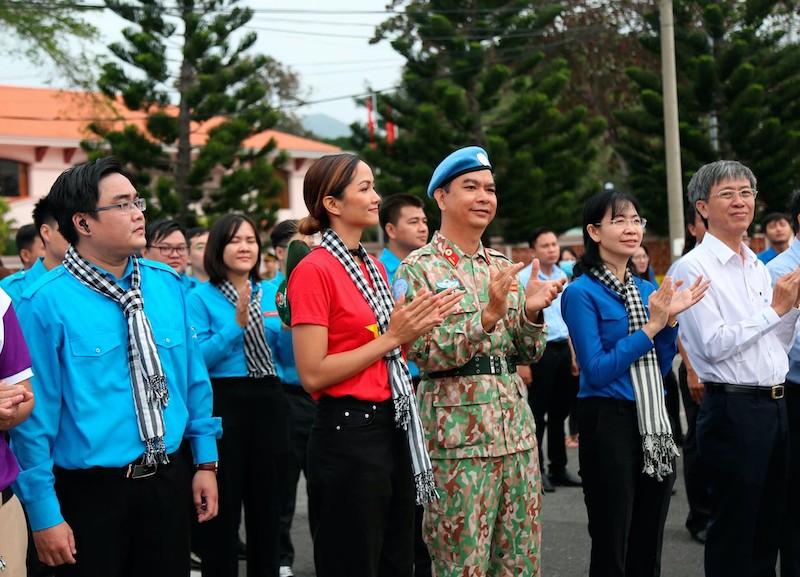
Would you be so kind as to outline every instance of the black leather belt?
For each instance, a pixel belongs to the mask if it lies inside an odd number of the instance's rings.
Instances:
[[[498,356],[476,356],[460,367],[448,370],[432,372],[427,375],[432,379],[437,379],[449,377],[457,377],[475,375],[488,375],[511,374],[517,372],[516,361],[516,357]]]
[[[8,487],[2,490],[2,502],[0,502],[0,506],[2,506],[9,502],[14,495],[14,493],[10,485]]]
[[[168,467],[177,459],[183,458],[177,451],[172,454],[168,455],[169,463],[163,464],[144,465],[140,463],[141,459],[137,459],[137,461],[121,467],[94,467],[86,469],[65,469],[60,467],[56,467],[56,471],[62,474],[87,475],[96,475],[117,477],[121,477],[131,479],[141,479],[151,477],[155,475],[159,469],[164,469]]]
[[[785,389],[783,384],[767,387],[709,382],[704,384],[706,392],[711,393],[738,394],[748,394],[748,395],[776,400],[783,398]]]

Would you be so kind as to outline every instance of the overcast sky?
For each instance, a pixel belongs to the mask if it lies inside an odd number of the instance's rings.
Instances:
[[[317,113],[327,114],[347,124],[355,121],[366,122],[366,110],[353,104],[353,96],[363,94],[368,86],[378,90],[392,87],[398,82],[403,61],[385,41],[374,46],[367,43],[377,24],[388,18],[384,1],[378,0],[278,0],[245,0],[256,12],[248,27],[257,31],[259,39],[255,49],[293,68],[299,75],[310,104],[298,110],[301,116]],[[19,57],[3,54],[0,58],[0,84],[26,86],[49,86],[68,89],[53,71],[33,69],[30,63]],[[105,45],[120,38],[119,33],[123,21],[107,11],[90,17],[103,31],[103,41],[96,49],[98,53],[108,54]]]

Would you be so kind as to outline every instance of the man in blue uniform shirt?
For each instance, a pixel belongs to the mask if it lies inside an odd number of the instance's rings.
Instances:
[[[47,272],[60,264],[63,260],[68,244],[59,231],[57,223],[50,206],[49,195],[39,199],[34,208],[33,213],[34,225],[44,246],[44,256],[37,259],[30,269],[20,271],[0,281],[0,288],[3,288],[16,305],[24,291]]]
[[[25,292],[18,308],[24,334],[29,336],[37,403],[33,416],[12,432],[12,444],[22,469],[14,487],[27,509],[39,557],[61,575],[101,576],[138,574],[171,576],[189,574],[190,495],[202,523],[217,513],[216,440],[221,434],[220,420],[211,417],[213,392],[189,322],[179,277],[161,263],[143,262],[132,256],[145,245],[144,201],[138,197],[133,181],[114,159],[107,157],[71,168],[58,177],[49,195],[60,230],[70,245],[63,265],[53,269]],[[184,436],[191,443],[196,471],[189,471],[188,463],[176,454]]]

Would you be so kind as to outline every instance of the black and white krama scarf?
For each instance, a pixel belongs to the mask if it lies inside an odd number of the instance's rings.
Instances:
[[[421,504],[430,502],[438,498],[434,483],[431,465],[415,398],[410,374],[402,356],[401,348],[397,347],[387,353],[384,357],[387,367],[394,405],[396,426],[405,430],[409,446],[416,489],[416,503]],[[330,252],[344,267],[375,315],[380,334],[387,332],[393,305],[393,300],[389,288],[379,270],[362,245],[358,247],[359,257],[365,262],[373,289],[370,287],[363,275],[361,269],[343,242],[333,230],[327,229],[323,232],[321,246]]]
[[[665,404],[663,380],[655,350],[651,349],[631,365],[630,372],[636,404],[639,429],[642,439],[644,458],[643,472],[661,481],[673,471],[672,458],[680,455],[673,438],[671,426]],[[625,286],[604,264],[601,268],[593,268],[589,271],[596,279],[622,298],[629,320],[629,334],[633,334],[647,323],[648,317],[641,296],[630,271],[626,271]]]
[[[167,407],[169,400],[166,378],[159,358],[150,323],[144,312],[144,304],[141,289],[141,275],[137,257],[132,257],[131,287],[126,290],[109,280],[70,246],[66,252],[64,264],[66,270],[85,286],[116,302],[122,307],[128,326],[128,344],[127,349],[132,388],[141,440],[146,444],[142,462],[143,465],[164,464],[169,463],[164,442],[165,428],[162,410]]]
[[[266,341],[265,330],[261,308],[261,288],[255,285],[248,307],[248,321],[245,328],[244,341],[244,347],[248,376],[254,378],[261,378],[277,374],[270,349]],[[239,297],[238,293],[230,281],[224,279],[217,287],[225,298],[235,307]]]

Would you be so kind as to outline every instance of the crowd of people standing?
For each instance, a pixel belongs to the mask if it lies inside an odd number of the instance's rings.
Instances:
[[[764,227],[774,235],[773,254],[755,254],[741,241],[755,215],[756,177],[746,166],[727,160],[701,167],[688,185],[687,251],[658,283],[642,241],[647,222],[635,197],[607,189],[585,203],[581,254],[560,248],[556,231],[540,226],[529,234],[530,264],[515,263],[482,241],[501,199],[487,151],[471,145],[447,156],[436,168],[426,189],[442,223],[430,240],[423,201],[412,195],[378,196],[371,167],[354,154],[327,155],[314,163],[304,179],[305,219],[280,222],[271,230],[268,254],[256,223],[244,214],[228,214],[206,228],[186,230],[174,220],[145,223],[146,202],[138,196],[132,176],[110,156],[65,170],[33,212],[37,243],[19,238],[27,269],[0,282],[0,378],[0,561],[10,576],[31,575],[189,575],[190,552],[199,556],[203,577],[236,577],[242,554],[250,577],[290,577],[295,554],[290,533],[300,472],[306,475],[316,574],[320,577],[537,576],[541,574],[541,495],[561,487],[581,487],[588,516],[591,576],[660,575],[663,533],[682,445],[690,512],[686,529],[706,547],[706,575],[774,575],[780,547],[782,575],[800,575],[798,499],[787,488],[799,478],[797,448],[789,442],[799,417],[800,341],[795,339],[800,298],[800,244],[784,238],[784,222],[800,232],[800,193],[791,198],[790,213],[769,215]],[[364,231],[378,224],[389,240],[379,259],[362,244]],[[673,361],[680,350],[684,362],[679,373],[688,427],[681,431]],[[568,469],[567,446],[578,446],[579,464]],[[275,264],[268,281],[259,274],[265,260]],[[317,238],[313,251],[293,251]],[[238,538],[243,521],[247,544]]]

